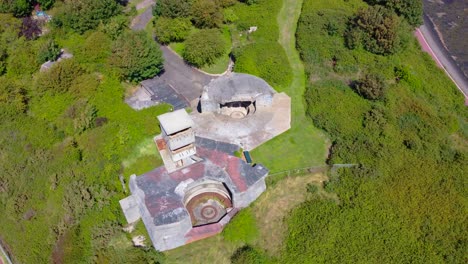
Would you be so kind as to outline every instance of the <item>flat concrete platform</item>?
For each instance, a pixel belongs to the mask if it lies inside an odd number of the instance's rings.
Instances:
[[[273,96],[273,102],[271,107],[257,109],[255,113],[247,116],[241,119],[237,119],[224,115],[213,113],[200,113],[196,111],[192,112],[191,116],[195,124],[193,128],[198,136],[211,139],[218,141],[239,145],[245,150],[250,151],[263,143],[284,132],[290,128],[291,118],[291,98],[284,93],[278,93]]]

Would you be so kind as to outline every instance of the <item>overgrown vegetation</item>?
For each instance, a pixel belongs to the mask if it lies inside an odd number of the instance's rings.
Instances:
[[[126,196],[118,177],[122,173],[133,173],[130,168],[124,167],[122,163],[139,143],[159,132],[156,123],[156,116],[171,109],[164,105],[136,112],[123,102],[124,89],[115,68],[109,67],[108,60],[115,46],[119,46],[119,52],[129,55],[124,59],[139,63],[139,71],[135,73],[119,68],[125,79],[135,80],[156,73],[150,69],[156,61],[160,70],[162,60],[150,55],[159,52],[158,46],[145,35],[132,37],[132,33],[124,33],[127,38],[135,40],[132,45],[118,44],[120,35],[127,30],[128,17],[120,12],[121,8],[117,1],[107,2],[108,6],[99,6],[106,1],[67,1],[50,12],[62,12],[66,5],[90,5],[112,22],[109,26],[99,26],[100,18],[79,9],[68,14],[72,17],[77,13],[83,20],[69,28],[67,23],[60,25],[27,23],[8,14],[0,14],[0,93],[0,231],[3,240],[7,245],[16,261],[22,263],[93,263],[98,262],[121,263],[153,263],[164,259],[160,253],[150,248],[146,249],[134,248],[122,228],[125,223],[118,201]],[[72,59],[64,59],[43,72],[39,72],[40,64],[46,60],[54,60],[61,48],[65,48],[74,55]],[[129,56],[136,53],[151,60],[151,64],[140,64],[146,60]],[[40,26],[39,30],[46,34],[38,38],[37,29],[29,30],[32,24]],[[82,7],[92,13],[90,6]],[[157,166],[160,161],[156,159],[153,166]],[[81,35],[74,33],[88,31]],[[114,10],[108,12],[100,8]]]
[[[326,190],[338,194],[339,202],[318,197],[308,201],[293,211],[288,221],[288,236],[281,259],[281,263],[320,262],[413,262],[418,263],[449,262],[453,263],[462,262],[465,257],[467,231],[463,226],[466,221],[466,190],[460,186],[467,185],[464,173],[467,169],[467,135],[465,126],[468,116],[462,97],[444,73],[436,67],[427,54],[422,53],[417,43],[413,40],[393,55],[385,56],[375,55],[362,48],[347,50],[345,38],[346,34],[346,21],[366,8],[361,1],[321,1],[305,0],[297,32],[299,49],[310,77],[305,98],[308,104],[307,113],[316,125],[328,132],[333,141],[329,163],[354,163],[359,165],[349,169],[342,169],[326,184]],[[335,24],[336,34],[329,34],[330,24]],[[365,72],[381,72],[380,78]],[[356,93],[351,86],[357,80]],[[350,27],[362,27],[353,22]],[[380,89],[384,84],[389,87],[385,90]],[[405,35],[411,35],[410,30],[406,29]]]

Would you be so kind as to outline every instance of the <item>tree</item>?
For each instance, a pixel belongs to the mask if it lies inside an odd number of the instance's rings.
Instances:
[[[20,29],[19,36],[24,36],[26,39],[31,40],[36,39],[42,32],[41,28],[40,28],[38,20],[33,19],[30,17],[26,17],[22,19],[22,24]]]
[[[182,17],[186,17],[190,16],[190,12],[193,0],[158,0],[154,6],[153,9],[153,15],[156,17],[162,16],[167,17],[173,18]]]
[[[54,4],[55,2],[55,0],[37,0],[37,3],[40,5],[41,9],[46,10],[50,9]]]
[[[86,72],[81,68],[79,64],[74,61],[74,59],[67,59],[60,62],[55,63],[49,70],[41,73],[37,76],[35,85],[35,89],[36,93],[40,95],[46,92],[55,93],[63,93],[67,91],[71,86],[75,79]]]
[[[98,1],[92,0],[81,0],[77,1],[71,0],[66,0],[65,4],[61,8],[53,19],[53,24],[58,27],[63,27],[71,29],[79,33],[83,33],[88,30],[94,29],[102,22],[107,22],[112,17],[120,13],[121,12],[121,8],[115,0],[102,0]]]
[[[367,0],[367,2],[372,5],[382,5],[391,9],[395,11],[399,15],[405,17],[410,25],[416,27],[422,24],[422,19],[423,9],[422,0]]]
[[[37,57],[38,63],[42,64],[43,63],[50,60],[51,61],[55,61],[58,57],[59,56],[61,51],[59,47],[53,39],[49,39],[44,43],[41,46],[38,52],[38,56]]]
[[[393,11],[387,9],[381,6],[372,6],[365,9],[360,9],[357,13],[355,17],[350,20],[346,36],[347,46],[352,49],[362,44],[364,48],[372,53],[386,55],[395,53],[400,50],[401,46],[399,26],[400,26],[400,20]]]
[[[372,100],[377,100],[383,97],[385,93],[386,87],[385,80],[383,76],[379,74],[366,74],[365,76],[358,81],[355,87],[356,91],[362,96],[367,99]]]
[[[14,10],[12,10],[15,17],[24,17],[29,16],[33,8],[32,7],[32,2],[29,0],[15,0],[14,2],[13,9]]]
[[[189,19],[183,18],[177,18],[173,19],[164,17],[159,17],[155,24],[155,34],[157,38],[160,43],[166,44],[170,42],[177,42],[185,40],[189,34],[191,29],[191,23]]]
[[[221,6],[214,0],[197,0],[193,3],[191,11],[192,19],[196,27],[203,28],[208,28],[219,27],[222,23],[223,19],[223,15]]]
[[[120,35],[122,35],[124,31],[128,28],[128,18],[124,16],[117,16],[112,18],[111,18],[109,22],[105,24],[102,25],[102,31],[105,33],[113,40],[117,39]]]
[[[123,35],[116,40],[113,45],[112,52],[113,53],[109,59],[109,63],[111,66],[116,68],[121,78],[134,82],[138,82],[155,76],[163,69],[163,60],[162,53],[157,44],[143,31],[136,31],[138,32],[131,31]]]
[[[216,29],[203,29],[189,36],[185,42],[185,48],[183,54],[183,58],[190,63],[198,67],[205,65],[209,65],[214,63],[216,59],[223,55],[225,51],[225,47],[226,43],[223,39],[222,34]]]

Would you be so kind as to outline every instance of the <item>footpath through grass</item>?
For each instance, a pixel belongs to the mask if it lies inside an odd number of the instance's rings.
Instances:
[[[278,15],[277,19],[280,31],[280,35],[278,41],[287,54],[288,60],[293,71],[293,79],[290,86],[278,92],[286,92],[291,98],[291,129],[285,133],[271,140],[252,151],[252,155],[256,162],[260,162],[269,168],[271,172],[276,172],[296,168],[324,165],[328,146],[328,139],[319,129],[315,128],[310,120],[305,116],[304,96],[306,78],[303,65],[295,46],[295,35],[297,24],[300,15],[303,0],[284,0],[284,4]]]

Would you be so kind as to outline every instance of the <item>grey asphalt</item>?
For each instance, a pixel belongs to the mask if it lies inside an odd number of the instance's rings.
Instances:
[[[161,79],[189,101],[193,106],[201,94],[204,86],[208,84],[212,79],[216,77],[205,74],[195,69],[186,63],[175,53],[166,46],[160,46],[165,60],[164,65],[164,73],[157,77]]]
[[[153,17],[152,13],[152,9],[153,8],[149,7],[144,12],[133,19],[131,23],[130,28],[133,30],[144,30],[146,26],[151,20]]]
[[[426,17],[424,17],[424,25],[420,26],[420,31],[437,58],[441,63],[448,74],[462,92],[467,99],[468,97],[468,81],[463,73],[457,66],[455,62],[451,57],[447,50],[444,47],[435,30],[431,21]]]

